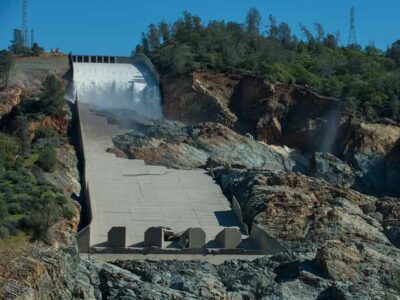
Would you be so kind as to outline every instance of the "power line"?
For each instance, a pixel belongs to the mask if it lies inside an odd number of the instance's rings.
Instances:
[[[350,11],[350,29],[348,41],[348,45],[356,45],[357,43],[356,33],[355,26],[355,9],[353,6]]]

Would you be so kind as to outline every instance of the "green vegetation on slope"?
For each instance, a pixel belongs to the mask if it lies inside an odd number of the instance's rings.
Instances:
[[[350,112],[364,116],[370,119],[386,117],[400,120],[400,41],[395,42],[385,53],[371,44],[363,49],[359,45],[339,46],[340,33],[326,34],[321,24],[315,24],[315,34],[304,26],[300,27],[305,38],[300,39],[292,34],[291,28],[284,22],[278,24],[274,17],[269,17],[266,33],[261,29],[262,21],[260,13],[255,9],[251,9],[247,16],[245,25],[234,22],[213,21],[204,26],[199,17],[185,12],[183,18],[170,25],[164,22],[157,25],[151,24],[147,33],[143,33],[141,44],[136,47],[135,53],[144,53],[150,57],[162,74],[180,74],[197,69],[204,69],[239,72],[258,76],[274,82],[292,83],[308,85],[321,94],[337,97],[344,100],[347,108]]]
[[[41,126],[32,133],[28,129],[30,120],[37,120],[47,115],[58,115],[63,114],[63,108],[65,104],[62,99],[63,91],[61,84],[53,77],[48,77],[43,86],[43,91],[38,100],[26,100],[17,108],[15,116],[11,122],[16,129],[10,134],[0,132],[0,238],[17,235],[22,232],[29,235],[34,239],[41,239],[46,238],[47,229],[61,219],[72,217],[72,209],[67,200],[60,190],[46,182],[45,172],[54,172],[57,166],[56,149],[63,137],[59,136],[52,130]]]

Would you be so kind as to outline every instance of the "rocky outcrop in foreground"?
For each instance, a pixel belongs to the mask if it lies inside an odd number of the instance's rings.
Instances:
[[[395,299],[399,291],[398,278],[399,255],[398,251],[384,246],[378,251],[368,245],[337,240],[328,240],[314,253],[307,255],[295,252],[260,258],[253,261],[228,261],[217,266],[204,262],[164,261],[118,261],[112,264],[81,259],[73,246],[62,249],[31,245],[19,254],[24,254],[12,260],[13,268],[9,269],[7,280],[0,280],[0,297],[7,299],[153,299],[161,300],[168,299],[290,299]]]

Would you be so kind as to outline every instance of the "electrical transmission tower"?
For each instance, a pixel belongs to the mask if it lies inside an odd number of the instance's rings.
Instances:
[[[356,8],[352,7],[350,13],[350,29],[348,41],[348,45],[356,45],[357,43],[356,35],[355,24],[355,9]]]
[[[22,25],[22,31],[24,39],[24,44],[27,48],[29,46],[28,43],[29,36],[28,35],[28,0],[23,0],[23,8]]]

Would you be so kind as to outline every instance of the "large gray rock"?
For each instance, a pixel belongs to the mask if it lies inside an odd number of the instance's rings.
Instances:
[[[350,187],[354,184],[356,175],[351,167],[332,154],[324,152],[316,152],[310,160],[309,174],[314,177],[321,178],[334,185],[346,187]]]

